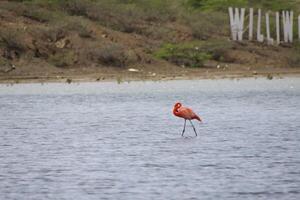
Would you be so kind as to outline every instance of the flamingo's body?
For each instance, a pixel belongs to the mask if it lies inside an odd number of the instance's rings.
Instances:
[[[182,137],[185,131],[186,121],[187,120],[189,120],[194,130],[196,137],[197,135],[197,133],[195,128],[191,120],[195,119],[201,122],[202,122],[201,118],[196,114],[194,113],[192,109],[185,107],[183,107],[181,103],[176,103],[174,106],[173,110],[173,114],[178,117],[185,119],[184,126],[184,128],[182,132]]]

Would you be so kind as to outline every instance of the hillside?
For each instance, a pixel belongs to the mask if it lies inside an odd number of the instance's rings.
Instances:
[[[291,1],[277,0],[272,1],[244,0],[167,0],[163,1],[155,0],[23,0],[15,0],[13,1],[0,1],[0,81],[15,81],[29,79],[47,80],[58,79],[83,79],[87,77],[93,80],[116,79],[160,79],[165,78],[225,75],[235,74],[241,76],[246,76],[259,74],[294,73],[300,73],[300,44],[296,42],[292,44],[284,44],[277,46],[271,46],[253,41],[233,42],[229,40],[229,22],[227,10],[228,6],[243,6],[247,8],[251,7],[274,11],[285,9],[292,9],[296,14],[300,14],[300,0]],[[273,33],[275,28],[271,27]],[[296,39],[297,34],[293,34]]]

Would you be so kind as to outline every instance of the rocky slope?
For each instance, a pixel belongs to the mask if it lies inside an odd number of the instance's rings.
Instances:
[[[197,74],[197,76],[213,73],[228,74],[232,73],[255,74],[263,71],[268,74],[287,71],[293,73],[298,73],[300,64],[300,45],[296,43],[292,45],[269,46],[265,44],[245,41],[240,43],[229,41],[228,19],[227,12],[220,10],[207,11],[191,9],[181,1],[157,1],[153,0],[137,3],[127,3],[116,1],[106,1],[102,0],[94,1],[84,0],[64,1],[0,1],[0,80],[47,79],[70,77],[91,77],[99,80],[124,76],[141,78],[172,77]]]

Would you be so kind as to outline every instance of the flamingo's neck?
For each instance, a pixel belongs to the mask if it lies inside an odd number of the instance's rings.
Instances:
[[[179,113],[178,109],[182,106],[180,103],[179,103],[175,104],[175,105],[173,109],[173,114],[176,116],[178,116],[178,111]]]

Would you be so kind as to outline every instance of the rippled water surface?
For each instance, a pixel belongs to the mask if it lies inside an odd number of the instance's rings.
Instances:
[[[156,199],[300,199],[300,78],[285,78],[270,81],[265,79],[219,80],[148,82],[114,83],[36,84],[0,85],[0,199],[6,200],[51,199]],[[185,138],[180,136],[184,120],[172,116],[172,107],[177,100],[192,108],[204,119],[204,124],[194,123],[200,136],[195,137],[191,127],[187,126]]]

